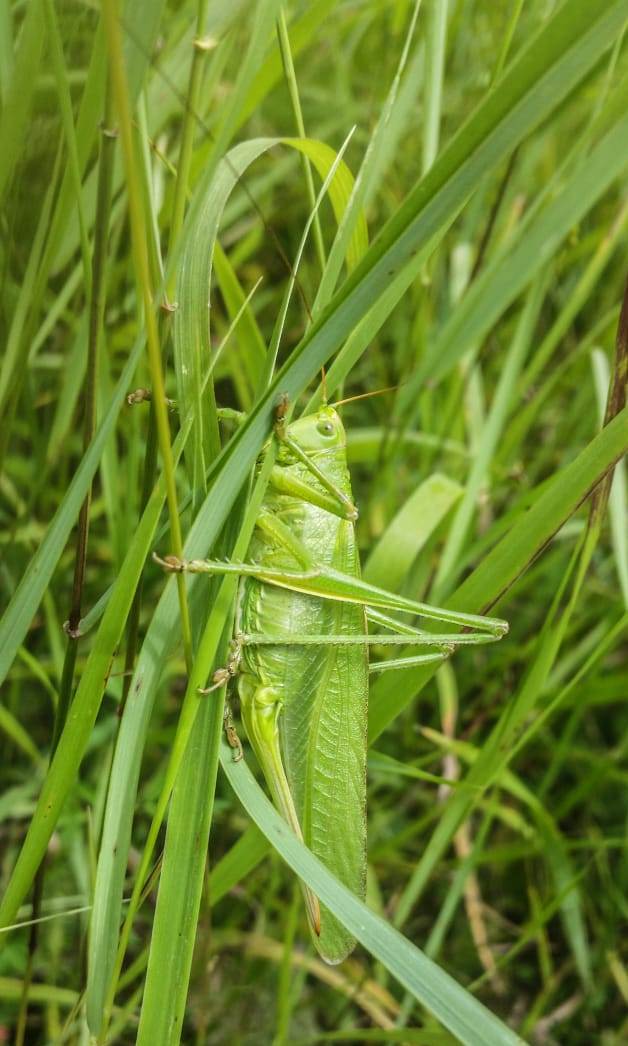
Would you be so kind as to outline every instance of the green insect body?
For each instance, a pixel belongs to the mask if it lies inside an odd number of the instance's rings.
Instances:
[[[229,665],[214,672],[212,691],[237,674],[242,720],[275,804],[292,829],[355,895],[364,898],[366,874],[366,773],[368,672],[445,660],[457,646],[499,640],[509,629],[505,621],[429,606],[362,581],[354,531],[355,511],[346,459],[346,435],[338,413],[329,406],[287,425],[287,402],[281,401],[275,428],[279,451],[259,513],[247,563],[156,558],[167,570],[214,574],[235,574],[241,576],[236,617],[235,646]],[[341,962],[352,950],[356,940],[304,885],[306,909],[316,948],[329,963]],[[430,652],[369,664],[368,649],[371,643],[434,649]],[[425,631],[388,616],[388,610],[445,622],[445,633]],[[240,758],[242,751],[228,711],[225,720],[228,739]],[[367,620],[377,625],[378,635],[368,634]]]
[[[244,645],[238,682],[242,719],[277,807],[318,858],[331,865],[336,876],[359,897],[364,898],[366,879],[366,744],[368,685],[368,645]],[[289,491],[305,485],[325,501],[329,494],[307,466],[283,442],[250,549],[250,559],[260,566],[293,571],[303,567],[303,549],[314,563],[358,577],[360,569],[353,522]],[[307,635],[352,636],[366,635],[366,613],[363,605],[320,598],[265,583],[253,577],[243,577],[240,588],[239,626],[244,634],[291,636]],[[351,498],[344,429],[335,410],[328,408],[289,425],[289,436],[338,489]],[[318,950],[328,962],[339,963],[352,949],[356,941],[326,908],[318,912],[318,901],[306,891],[308,917]],[[287,533],[297,540],[289,544]]]

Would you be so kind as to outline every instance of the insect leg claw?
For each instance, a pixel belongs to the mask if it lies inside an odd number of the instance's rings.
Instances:
[[[239,634],[231,641],[230,648],[230,654],[226,666],[216,669],[213,674],[212,679],[213,685],[207,688],[198,688],[198,692],[202,694],[206,694],[210,693],[224,685],[237,675],[241,659],[241,653],[242,641]]]
[[[175,555],[168,555],[164,557],[160,557],[157,553],[153,552],[152,559],[167,571],[173,573],[180,573],[185,570],[186,562]]]
[[[230,674],[226,668],[216,670],[212,676],[213,684],[208,687],[198,687],[196,692],[202,695],[206,695],[213,692],[218,689],[228,681],[230,677]]]
[[[233,749],[233,761],[238,763],[243,757],[243,750],[241,742],[239,738],[233,722],[231,710],[229,704],[225,702],[225,708],[223,718],[223,724],[228,744]]]
[[[143,388],[138,388],[128,394],[126,398],[127,403],[129,406],[152,400],[152,394],[149,389]]]

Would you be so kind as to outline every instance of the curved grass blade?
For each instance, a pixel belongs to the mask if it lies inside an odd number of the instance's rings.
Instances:
[[[373,549],[363,569],[363,577],[368,583],[397,591],[409,573],[417,557],[431,536],[463,494],[463,488],[445,475],[434,473],[420,483],[396,514]]]
[[[284,140],[306,156],[313,164],[324,182],[337,160],[337,152],[325,143],[308,138],[304,139],[291,138]],[[328,188],[329,196],[338,225],[341,224],[354,188],[354,179],[346,164],[341,164],[335,171]],[[349,272],[356,266],[368,248],[368,232],[363,210],[359,209],[351,236],[346,246],[345,258]]]
[[[252,819],[298,876],[304,880],[322,901],[406,990],[462,1042],[471,1046],[513,1046],[524,1041],[518,1036],[386,921],[371,911],[336,879],[292,833],[255,781],[244,761],[234,762],[231,750],[223,739],[220,754],[221,766],[240,801]]]

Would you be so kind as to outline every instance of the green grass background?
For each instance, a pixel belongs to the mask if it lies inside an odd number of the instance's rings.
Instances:
[[[57,0],[0,3],[0,326],[0,781],[0,1032],[15,1043],[311,1043],[326,1042],[622,1044],[628,1040],[626,739],[628,558],[626,498],[628,311],[620,315],[626,282],[627,0],[423,0],[419,2],[142,2],[96,6]],[[166,578],[149,557],[152,550],[244,558],[263,487],[251,474],[283,391],[299,414],[321,403],[323,365],[330,399],[388,390],[344,407],[365,577],[417,599],[509,619],[511,632],[499,645],[462,649],[445,666],[386,672],[371,685],[369,721],[369,888],[363,907],[291,836],[264,796],[252,754],[236,765],[222,736],[222,692],[201,700],[196,691],[227,656],[235,583]],[[308,940],[295,871],[345,921],[361,942],[352,959],[333,969],[318,961]],[[217,416],[225,406],[247,412],[240,427]],[[150,389],[153,399],[127,403],[135,389]]]

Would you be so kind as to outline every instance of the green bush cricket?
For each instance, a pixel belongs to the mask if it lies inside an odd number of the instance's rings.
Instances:
[[[335,407],[326,405],[314,413],[287,424],[287,402],[283,397],[278,408],[274,435],[278,442],[277,455],[249,551],[250,562],[158,560],[170,571],[240,575],[233,650],[228,666],[214,673],[212,691],[237,675],[242,720],[276,806],[294,831],[348,888],[364,899],[366,878],[366,777],[368,672],[444,660],[459,645],[494,641],[508,632],[505,621],[431,607],[362,582],[354,528],[356,517],[347,462],[345,430]],[[340,963],[352,950],[356,941],[305,886],[305,907],[316,948],[327,962]],[[369,665],[369,644],[432,647],[433,651]],[[409,626],[388,615],[387,610],[422,616],[468,630],[438,635]],[[243,754],[227,707],[224,724],[236,759]],[[368,635],[368,622],[389,630],[384,634]]]

